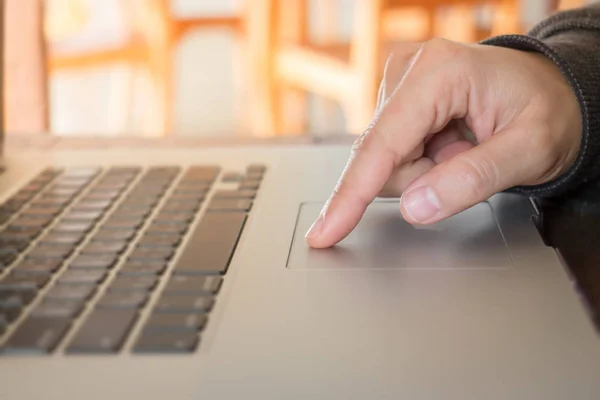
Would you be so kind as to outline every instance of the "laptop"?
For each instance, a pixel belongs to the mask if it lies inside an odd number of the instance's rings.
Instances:
[[[3,154],[6,168],[0,178],[0,398],[8,400],[203,399],[351,400],[358,399],[468,400],[493,399],[597,399],[600,392],[600,342],[591,320],[557,254],[544,243],[531,219],[537,209],[530,199],[501,193],[435,226],[413,227],[401,218],[397,199],[378,199],[371,204],[357,229],[335,248],[314,251],[303,238],[346,164],[349,146],[317,146],[159,149],[51,150],[34,154]]]

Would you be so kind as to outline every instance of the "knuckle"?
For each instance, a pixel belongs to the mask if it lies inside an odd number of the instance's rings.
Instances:
[[[436,57],[444,59],[454,59],[465,55],[467,47],[459,43],[443,38],[434,38],[424,44],[423,49],[423,53]]]
[[[369,139],[373,134],[374,130],[373,123],[371,123],[355,140],[351,148],[352,155],[362,151],[367,145]]]

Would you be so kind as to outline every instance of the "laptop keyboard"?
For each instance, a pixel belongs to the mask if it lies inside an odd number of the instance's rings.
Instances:
[[[135,353],[190,353],[196,350],[242,231],[265,172],[265,166],[251,164],[242,172],[222,172],[220,168],[212,166],[160,166],[143,169],[135,167],[45,169],[0,206],[0,332],[1,354],[53,354],[59,347],[69,354],[118,354],[126,347]]]

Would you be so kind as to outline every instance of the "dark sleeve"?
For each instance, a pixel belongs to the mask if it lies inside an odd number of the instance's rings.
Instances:
[[[534,186],[521,186],[510,189],[509,191],[535,197],[550,197],[567,195],[571,192],[585,190],[587,186],[597,186],[600,175],[600,3],[555,14],[534,27],[527,35],[508,35],[495,37],[485,40],[483,44],[507,47],[520,50],[538,52],[544,54],[556,64],[568,81],[581,106],[583,128],[580,152],[573,166],[561,176],[550,182]]]

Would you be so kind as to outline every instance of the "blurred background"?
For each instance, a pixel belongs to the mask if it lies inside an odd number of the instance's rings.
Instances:
[[[557,10],[577,7],[587,2],[580,0],[188,0],[4,0],[6,21],[5,54],[5,111],[7,132],[16,135],[47,131],[62,136],[234,136],[323,135],[349,132],[358,133],[368,124],[375,103],[377,89],[387,54],[404,41],[422,41],[436,36],[473,43],[491,35],[526,32],[534,24]]]

